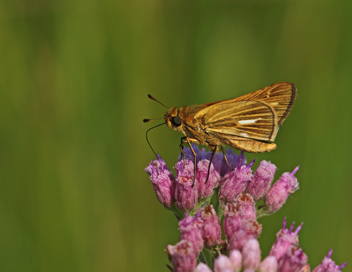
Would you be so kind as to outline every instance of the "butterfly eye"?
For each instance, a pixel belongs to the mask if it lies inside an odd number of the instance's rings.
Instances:
[[[180,117],[178,116],[174,116],[176,117],[172,117],[171,121],[173,125],[177,127],[181,125],[182,121]]]

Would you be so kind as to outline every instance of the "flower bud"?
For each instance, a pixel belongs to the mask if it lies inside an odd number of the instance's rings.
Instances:
[[[203,240],[201,232],[203,222],[202,221],[198,216],[198,211],[195,217],[189,216],[186,212],[186,217],[182,220],[179,223],[179,229],[181,234],[180,239],[181,240],[186,240],[192,243],[193,249],[196,256],[202,251],[203,247]]]
[[[203,222],[202,229],[202,237],[204,241],[205,246],[209,248],[214,246],[220,243],[221,241],[221,227],[219,221],[219,220],[214,209],[212,205],[207,205],[207,206],[201,209],[200,210],[200,218]]]
[[[258,222],[254,221],[244,221],[246,222],[242,222],[242,225],[240,229],[234,232],[230,238],[228,238],[228,251],[231,251],[235,249],[240,250],[242,250],[243,247],[246,242],[250,239],[257,239],[262,230],[261,226]]]
[[[278,270],[282,272],[286,272],[299,271],[306,265],[308,258],[307,256],[302,249],[298,246],[291,246],[288,250],[286,254],[278,261]]]
[[[196,177],[197,183],[196,182],[197,186],[198,195],[199,199],[204,199],[210,196],[214,193],[214,188],[217,187],[220,179],[220,174],[215,170],[213,165],[211,163],[210,168],[210,170],[209,167],[209,161],[205,159],[198,162],[197,167]],[[209,177],[207,181],[208,173],[208,168],[209,169],[209,175]]]
[[[232,250],[229,255],[229,258],[233,266],[234,270],[234,272],[237,272],[241,271],[242,267],[242,255],[240,251],[238,250]]]
[[[255,239],[249,239],[244,245],[242,250],[243,266],[243,267],[247,269],[251,269],[255,270],[259,267],[261,258],[261,253],[258,241]]]
[[[242,219],[243,220],[256,220],[256,212],[255,203],[251,195],[250,194],[242,193],[243,194],[239,195],[235,201],[236,205],[237,203],[239,207],[239,212],[241,213]]]
[[[158,155],[159,160],[153,160],[145,170],[150,176],[150,179],[158,199],[163,206],[169,208],[173,205],[175,200],[174,195],[175,194],[174,179],[172,172],[168,169],[164,160]]]
[[[223,203],[230,202],[234,202],[237,196],[241,194],[247,188],[248,184],[253,177],[251,168],[252,164],[251,162],[249,165],[238,165],[234,170],[229,172],[222,178],[220,182],[219,198]]]
[[[309,264],[305,264],[299,271],[300,272],[310,272],[311,271],[310,268]]]
[[[227,256],[219,254],[221,255],[216,259],[215,258],[214,265],[214,272],[222,272],[227,271],[231,272],[233,271],[233,267],[231,262],[229,258]]]
[[[244,193],[238,196],[233,204],[227,203],[225,207],[223,227],[224,227],[225,234],[228,239],[231,237],[234,232],[241,228],[242,222],[252,220],[256,220],[255,204],[251,196]]]
[[[276,258],[273,256],[269,256],[265,258],[259,266],[259,272],[277,272],[277,266],[278,266]]]
[[[283,227],[277,234],[277,238],[271,249],[269,253],[270,256],[274,256],[278,262],[280,261],[283,256],[287,253],[288,249],[295,245],[298,245],[298,233],[302,227],[302,223],[295,231],[293,231],[294,225],[292,224],[290,228],[291,229],[286,229],[286,219],[284,219],[283,226]]]
[[[239,230],[242,225],[242,216],[240,212],[239,211],[240,207],[239,207],[238,203],[227,203],[225,208],[223,226],[224,231],[227,238],[229,240],[234,233]]]
[[[254,200],[256,201],[264,197],[264,196],[269,190],[272,182],[274,178],[274,175],[276,170],[276,166],[273,164],[264,160],[260,162],[260,164],[256,171],[254,173],[253,177],[246,190],[247,193],[251,194]]]
[[[197,266],[193,272],[212,272],[212,270],[205,264],[201,262],[197,265]]]
[[[297,166],[292,173],[286,172],[282,175],[278,181],[274,184],[270,190],[265,196],[265,208],[269,213],[273,213],[279,210],[283,205],[286,201],[289,195],[296,191],[298,188],[299,183],[298,185],[297,178],[293,176],[297,172],[298,168]]]
[[[332,253],[332,249],[331,249],[328,254],[323,260],[321,264],[316,267],[312,272],[338,272],[348,264],[346,263],[345,263],[339,266],[335,264],[335,263],[331,258]]]
[[[193,246],[190,242],[185,240],[182,240],[174,246],[170,245],[167,248],[167,252],[171,258],[171,260],[173,267],[173,271],[176,272],[193,272],[193,271],[196,266],[196,256],[193,250]]]
[[[195,183],[192,187],[194,180],[194,164],[189,160],[185,160],[185,166],[183,160],[181,160],[175,165],[176,173],[176,177],[175,182],[176,180],[175,194],[176,204],[177,208],[182,209],[180,210],[190,211],[196,207],[197,203],[198,195]]]

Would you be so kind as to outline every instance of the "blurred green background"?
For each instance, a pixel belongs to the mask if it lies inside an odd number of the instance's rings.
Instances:
[[[268,154],[248,154],[248,159],[269,160],[279,167],[276,177],[301,165],[297,175],[301,187],[277,214],[259,220],[264,225],[260,240],[262,255],[266,257],[285,216],[289,222],[305,223],[300,234],[300,244],[307,254],[313,269],[333,247],[333,259],[339,264],[351,260],[352,186],[351,162],[352,114],[352,1],[165,1],[160,0],[144,1],[24,1],[0,1],[0,271],[166,271],[167,256],[162,250],[169,244],[175,244],[179,237],[176,218],[159,204],[144,169],[154,157],[145,140],[145,132],[152,124],[143,124],[141,119],[162,117],[165,109],[146,97],[149,92],[169,107],[205,103],[239,96],[280,81],[293,81],[298,89],[298,96],[292,112],[281,128],[276,141],[278,149]],[[154,148],[167,162],[170,168],[175,164],[181,135],[163,126],[150,132],[150,140]],[[349,265],[342,271],[352,271]]]

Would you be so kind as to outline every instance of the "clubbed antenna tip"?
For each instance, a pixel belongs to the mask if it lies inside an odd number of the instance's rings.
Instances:
[[[148,97],[153,100],[157,102],[166,108],[168,109],[170,108],[166,106],[159,101],[155,98],[149,94],[148,93]]]

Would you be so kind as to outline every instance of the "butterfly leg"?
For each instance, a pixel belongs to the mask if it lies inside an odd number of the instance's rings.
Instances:
[[[221,150],[222,150],[225,161],[228,166],[232,171],[233,169],[229,164],[225,153],[224,148],[225,147],[221,146]]]
[[[187,143],[186,138],[186,137],[182,137],[181,139],[181,143],[179,147],[180,147],[181,154],[181,158],[183,161],[184,167],[185,165],[185,155],[183,150],[184,146],[185,143]]]
[[[196,166],[197,168],[196,159],[196,154],[192,147],[191,142],[188,137],[186,137],[186,141],[187,141],[194,156],[194,177],[192,187],[194,186],[196,177]]]
[[[213,158],[218,148],[218,146],[214,146],[213,149],[213,150],[210,162],[209,161],[208,172],[207,177],[205,183],[206,184],[209,178],[210,173],[210,169]]]

